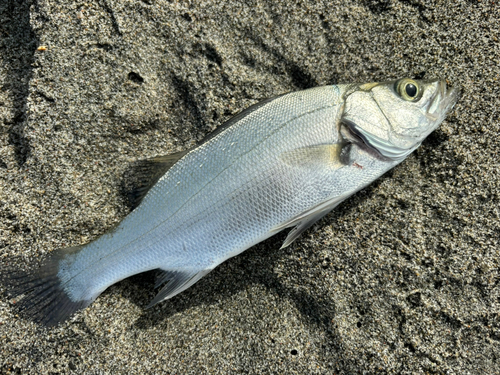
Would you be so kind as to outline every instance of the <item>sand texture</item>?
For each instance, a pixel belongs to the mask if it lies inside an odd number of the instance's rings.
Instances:
[[[110,287],[91,306],[55,328],[46,329],[19,316],[12,300],[3,294],[0,300],[0,374],[492,374],[500,372],[500,89],[500,4],[496,1],[357,0],[307,1],[274,0],[270,1],[64,0],[1,0],[0,5],[0,264],[36,264],[54,249],[85,243],[108,231],[131,210],[123,196],[123,175],[134,161],[188,149],[236,113],[263,98],[325,84],[378,81],[406,77],[442,78],[463,90],[458,103],[438,130],[398,167],[339,206],[287,249],[280,250],[286,231],[227,261],[189,290],[149,310],[143,309],[154,296],[154,274],[138,275]]]

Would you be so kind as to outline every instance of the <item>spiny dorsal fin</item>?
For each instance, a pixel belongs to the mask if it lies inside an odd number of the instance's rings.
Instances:
[[[125,172],[123,184],[123,190],[128,199],[131,209],[136,208],[141,202],[147,193],[166,172],[181,158],[189,152],[189,150],[163,156],[159,156],[144,160],[139,161],[135,163]]]

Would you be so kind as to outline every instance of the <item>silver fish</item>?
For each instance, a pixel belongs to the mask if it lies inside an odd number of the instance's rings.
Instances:
[[[19,304],[33,319],[47,325],[56,324],[92,302],[109,286],[132,275],[154,269],[161,271],[157,286],[165,284],[149,306],[173,297],[191,286],[221,263],[285,229],[293,227],[283,245],[288,246],[304,231],[344,200],[366,186],[406,158],[443,120],[457,100],[457,90],[447,87],[444,81],[417,81],[407,78],[391,82],[324,86],[278,96],[254,105],[227,122],[222,128],[197,147],[182,153],[150,159],[144,165],[152,175],[161,176],[150,189],[138,190],[140,204],[114,229],[89,244],[55,251],[36,272],[4,272],[4,281],[12,286],[12,295],[26,294]]]

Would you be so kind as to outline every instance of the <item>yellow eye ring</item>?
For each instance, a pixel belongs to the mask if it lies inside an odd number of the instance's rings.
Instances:
[[[396,82],[396,90],[399,95],[405,100],[415,102],[419,100],[421,96],[422,90],[420,85],[415,81],[411,79],[405,78]]]

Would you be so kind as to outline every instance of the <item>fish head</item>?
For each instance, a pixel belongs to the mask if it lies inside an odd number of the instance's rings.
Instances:
[[[345,105],[341,120],[342,126],[341,130],[344,137],[351,141],[362,143],[385,159],[394,160],[402,160],[417,148],[421,143],[432,131],[436,129],[457,101],[458,90],[452,87],[448,88],[444,80],[416,80],[405,78],[396,81],[379,83],[358,84],[349,86],[345,94]]]

